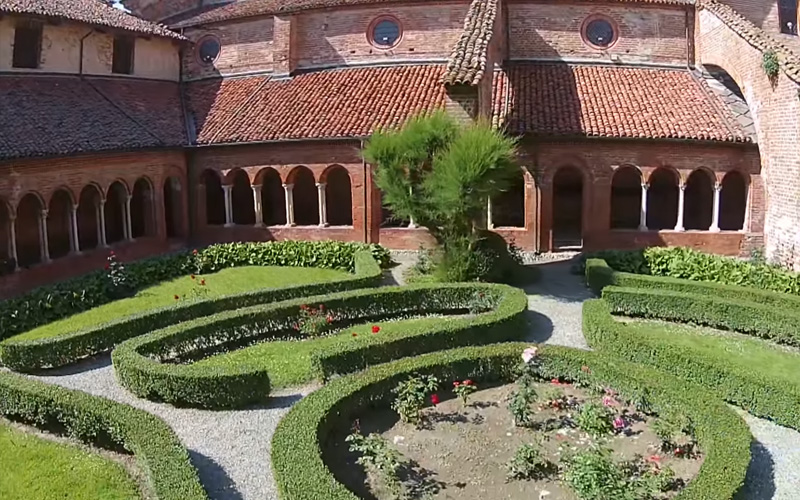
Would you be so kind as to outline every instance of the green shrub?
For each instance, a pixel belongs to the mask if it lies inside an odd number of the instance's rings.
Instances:
[[[629,325],[616,321],[611,314],[611,307],[603,300],[596,299],[585,302],[583,306],[583,332],[592,348],[615,355],[625,360],[654,366],[672,374],[704,386],[728,401],[745,408],[755,415],[773,420],[779,424],[796,429],[800,429],[800,384],[787,384],[786,380],[777,380],[756,369],[746,368],[727,362],[724,352],[712,357],[684,349],[666,342],[655,342],[636,334],[636,330]]]
[[[158,500],[200,500],[208,498],[198,478],[197,472],[190,462],[188,453],[170,428],[160,419],[144,411],[81,392],[68,390],[8,373],[0,373],[0,415],[49,429],[58,428],[71,437],[104,447],[120,446],[132,453],[139,467],[156,494]]]
[[[336,374],[350,373],[378,363],[461,345],[482,344],[515,339],[524,332],[524,314],[527,309],[527,299],[523,291],[503,285],[477,284],[424,285],[357,290],[232,310],[186,322],[128,340],[112,351],[112,359],[119,381],[137,396],[183,405],[208,408],[237,407],[267,400],[269,393],[269,375],[263,367],[218,365],[213,367],[178,364],[168,361],[209,348],[219,349],[229,345],[241,345],[290,331],[298,317],[300,306],[308,303],[321,304],[337,313],[335,326],[407,315],[464,313],[475,293],[481,292],[494,299],[494,309],[479,315],[449,319],[430,325],[409,329],[401,334],[388,337],[377,335],[354,344],[347,336],[312,354],[312,370],[315,377],[325,380]]]
[[[319,242],[299,241],[282,241],[262,243],[231,243],[214,245],[195,251],[184,250],[180,252],[125,264],[125,286],[131,290],[138,290],[166,280],[193,273],[210,273],[229,267],[252,265],[265,265],[327,268],[355,272],[354,255],[361,250],[369,250],[382,267],[388,266],[390,259],[388,251],[379,245],[348,242],[323,241]],[[108,274],[116,269],[97,271],[69,280],[35,289],[27,294],[0,302],[0,340],[109,302],[118,298],[118,291],[111,286]]]
[[[173,325],[199,317],[226,311],[298,297],[376,286],[381,280],[382,272],[369,252],[361,251],[353,255],[355,273],[352,277],[338,281],[303,285],[274,289],[265,289],[234,295],[190,302],[184,302],[120,319],[91,329],[73,332],[58,336],[32,340],[18,340],[8,339],[0,344],[0,362],[11,369],[23,372],[68,365],[82,358],[110,350],[123,341],[169,325]]]
[[[335,428],[346,428],[368,407],[389,406],[392,388],[413,373],[433,375],[442,380],[457,380],[468,378],[480,382],[509,382],[514,379],[520,355],[527,344],[507,343],[463,348],[433,353],[372,367],[366,371],[337,379],[300,401],[279,424],[272,441],[272,461],[280,498],[295,500],[356,500],[356,496],[335,479],[323,460],[321,444]],[[645,398],[657,410],[685,412],[696,426],[698,440],[706,455],[699,473],[676,498],[681,499],[730,500],[743,483],[750,460],[751,433],[740,417],[709,392],[646,366],[635,365],[597,353],[554,346],[541,346],[542,376],[572,380],[588,386],[611,385],[625,397]]]

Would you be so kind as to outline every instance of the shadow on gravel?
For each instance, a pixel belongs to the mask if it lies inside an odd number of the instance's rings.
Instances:
[[[191,462],[197,469],[202,483],[210,498],[214,500],[243,500],[242,496],[237,490],[234,483],[222,467],[210,458],[200,453],[190,450],[189,453]]]
[[[593,297],[592,293],[585,285],[582,277],[572,273],[572,268],[578,261],[577,257],[567,260],[555,261],[536,264],[541,274],[537,283],[523,287],[527,294],[552,298],[562,302],[582,302]]]
[[[292,406],[304,397],[302,394],[297,393],[295,394],[291,394],[272,396],[271,395],[267,403],[250,407],[247,409],[258,410],[288,408]]]
[[[551,338],[554,328],[552,321],[548,316],[533,310],[527,310],[525,312],[528,328],[524,340],[537,343],[542,343]]]
[[[103,353],[92,357],[84,359],[76,363],[64,367],[52,369],[38,370],[30,373],[35,375],[47,377],[50,376],[64,376],[73,375],[85,372],[98,370],[108,367],[112,364],[110,353]]]
[[[748,468],[744,485],[733,499],[735,500],[772,500],[776,490],[774,479],[774,462],[769,451],[761,442],[754,440],[751,444],[751,461]]]

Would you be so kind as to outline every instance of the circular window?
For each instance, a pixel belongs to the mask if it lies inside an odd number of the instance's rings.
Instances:
[[[396,19],[388,17],[384,17],[374,20],[370,28],[369,37],[372,44],[380,48],[389,48],[395,46],[400,40],[402,31],[399,23]]]
[[[616,41],[617,31],[613,21],[604,17],[599,17],[595,16],[586,20],[583,29],[583,37],[586,42],[593,47],[598,48],[608,48]]]
[[[201,63],[206,65],[214,63],[219,55],[221,50],[221,46],[219,41],[216,37],[210,36],[206,36],[199,41],[197,47],[197,55],[198,59]]]

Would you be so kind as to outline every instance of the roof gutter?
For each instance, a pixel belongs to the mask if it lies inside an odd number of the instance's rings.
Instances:
[[[258,145],[268,145],[290,143],[312,142],[316,143],[321,142],[354,142],[359,141],[363,142],[369,136],[351,136],[347,137],[313,138],[285,139],[281,139],[260,141],[234,142],[203,144],[195,144],[187,147],[191,149],[199,148],[228,147]]]

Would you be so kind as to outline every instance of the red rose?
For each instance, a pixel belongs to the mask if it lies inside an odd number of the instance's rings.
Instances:
[[[110,266],[107,262],[105,265],[105,269],[107,270],[111,267]]]
[[[473,381],[469,379],[468,379],[463,382],[465,384],[463,385],[468,385],[468,386],[473,384]]]
[[[372,333],[374,334],[379,332],[380,331],[380,327],[376,325],[373,325],[372,328]]]
[[[174,299],[177,300],[181,299],[180,298],[180,296],[176,294],[175,296],[174,294]]]
[[[440,401],[440,400],[437,394],[433,394],[431,397],[431,403],[434,405],[438,405]]]
[[[201,286],[205,286],[206,282],[205,279],[201,279],[200,284]]]
[[[332,323],[333,319],[330,315],[326,317],[326,321],[328,324]]]
[[[674,452],[677,455],[679,455],[683,453],[683,450],[680,448],[676,448]]]
[[[304,304],[299,307],[303,310],[307,310],[308,308],[308,306]]]
[[[194,280],[195,279],[195,275],[193,274],[191,274],[190,277],[190,279]]]
[[[455,387],[459,387],[460,383],[461,382],[455,381],[453,383],[454,388]]]
[[[555,385],[559,385],[560,383],[558,379],[557,378],[553,378],[551,381],[551,383]]]
[[[352,334],[352,337],[356,337],[357,335],[356,331],[355,333],[354,331]]]
[[[194,249],[192,253],[192,254],[196,256],[198,253],[197,249]]]

